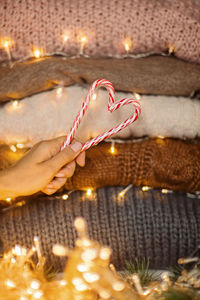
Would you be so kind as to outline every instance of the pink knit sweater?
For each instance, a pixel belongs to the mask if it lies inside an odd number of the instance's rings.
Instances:
[[[33,45],[44,48],[46,53],[61,51],[65,52],[70,55],[78,54],[80,49],[80,42],[77,40],[81,33],[87,36],[88,42],[85,46],[84,53],[93,56],[122,55],[125,51],[122,40],[128,36],[133,42],[130,52],[134,54],[149,52],[155,52],[159,53],[166,50],[170,44],[175,47],[175,55],[180,58],[190,61],[200,63],[200,0],[194,0],[97,0],[1,0],[0,5],[0,32],[1,36],[9,36],[15,41],[15,45],[11,48],[11,54],[14,59],[21,59],[30,54],[30,47]],[[66,29],[69,35],[69,39],[64,44],[61,36]],[[5,60],[6,56],[4,51],[0,49],[0,61]]]

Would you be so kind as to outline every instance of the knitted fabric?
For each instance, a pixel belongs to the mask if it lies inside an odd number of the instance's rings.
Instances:
[[[85,46],[84,53],[91,56],[123,55],[125,51],[122,40],[128,37],[133,41],[133,45],[129,52],[134,53],[154,52],[159,53],[167,50],[170,45],[175,46],[175,55],[183,59],[195,62],[200,62],[200,2],[196,0],[175,0],[171,1],[153,0],[122,0],[118,1],[114,0],[109,1],[105,0],[100,1],[96,0],[77,0],[73,1],[69,0],[23,0],[19,1],[7,0],[2,0],[0,7],[0,20],[1,36],[10,36],[16,44],[11,48],[13,59],[21,59],[30,54],[30,48],[32,45],[44,48],[46,52],[51,53],[57,51],[63,51],[70,55],[78,54],[80,50],[80,39],[83,34],[87,36],[88,42]],[[69,35],[68,41],[64,43],[61,36],[65,30]],[[7,59],[3,49],[0,54],[0,60]]]
[[[167,139],[157,139],[153,140],[146,140],[139,142],[134,142],[123,144],[115,143],[116,155],[112,155],[109,151],[111,143],[102,143],[97,146],[90,149],[86,152],[86,166],[83,168],[77,166],[73,177],[68,178],[65,188],[70,190],[79,189],[84,189],[88,187],[97,188],[107,186],[126,186],[131,183],[136,186],[145,185],[157,188],[165,188],[175,190],[182,190],[192,192],[200,190],[200,140],[196,140],[188,142],[179,140]],[[23,155],[24,150],[18,151],[14,153],[10,151],[5,146],[0,148],[0,169],[5,168],[14,163]]]
[[[33,94],[47,90],[60,85],[64,85],[68,86],[77,83],[83,85],[85,82],[90,84],[98,78],[105,78],[113,83],[116,90],[128,92],[134,92],[146,94],[168,95],[179,96],[184,96],[197,95],[200,88],[200,65],[196,64],[192,64],[172,57],[152,56],[146,58],[134,59],[132,58],[123,60],[114,58],[107,59],[83,58],[77,58],[49,57],[37,60],[19,63],[15,63],[12,68],[4,66],[0,66],[0,103],[12,99],[17,99],[29,96]]]
[[[72,86],[63,89],[63,96],[58,96],[55,90],[38,94],[22,100],[17,107],[13,107],[12,103],[8,103],[0,108],[0,142],[10,144],[23,142],[28,145],[32,145],[41,140],[52,138],[61,135],[66,135],[69,131],[89,89],[78,86]],[[193,99],[178,97],[156,96],[142,96],[141,103],[142,112],[137,121],[121,131],[114,135],[114,137],[122,138],[139,137],[145,136],[154,137],[160,135],[167,137],[184,138],[194,138],[200,136],[200,101],[197,99]],[[134,113],[134,109],[131,105],[127,105],[111,113],[108,110],[108,93],[105,89],[97,90],[97,97],[95,101],[92,100],[85,115],[82,120],[75,136],[79,140],[84,142],[106,131],[124,121]],[[116,92],[116,100],[126,98],[132,98],[134,94]]]
[[[118,194],[121,190],[119,187],[113,188],[103,188],[96,191],[92,200],[86,198],[85,193],[77,192],[72,193],[67,201],[59,200],[55,200],[55,197],[44,197],[24,206],[8,211],[1,216],[0,227],[0,236],[4,245],[4,250],[7,250],[17,244],[30,248],[33,244],[33,240],[34,236],[38,236],[41,242],[42,252],[47,259],[47,266],[52,265],[57,269],[62,270],[64,266],[64,260],[53,256],[52,251],[53,244],[58,243],[64,244],[71,248],[74,246],[76,235],[73,225],[74,218],[78,216],[83,216],[87,222],[89,234],[91,238],[111,247],[113,251],[112,262],[119,268],[123,268],[126,261],[133,261],[137,258],[149,257],[152,268],[163,268],[176,263],[178,258],[190,255],[200,243],[200,203],[198,198],[188,198],[183,194],[179,193],[167,194],[163,194],[157,190],[151,190],[147,192],[143,192],[138,188],[133,188],[126,193],[124,201],[117,202]]]

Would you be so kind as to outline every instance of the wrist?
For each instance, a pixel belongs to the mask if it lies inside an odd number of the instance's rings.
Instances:
[[[10,198],[13,199],[17,197],[18,196],[15,191],[13,177],[13,172],[12,168],[7,169],[2,171],[0,171],[0,200],[6,200],[6,198]]]

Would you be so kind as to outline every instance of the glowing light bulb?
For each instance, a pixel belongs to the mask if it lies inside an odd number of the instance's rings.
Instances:
[[[10,65],[11,63],[11,54],[10,49],[13,44],[14,44],[13,40],[8,37],[4,37],[0,39],[0,47],[5,49],[5,51],[7,54]]]
[[[85,44],[87,41],[87,37],[86,36],[82,36],[81,39],[80,39],[82,44]]]
[[[88,39],[85,35],[81,34],[78,38],[78,39],[80,43],[80,55],[83,55],[84,48],[86,44],[88,41]]]
[[[160,139],[164,139],[165,137],[161,135],[158,135],[159,140]]]
[[[85,280],[89,283],[91,283],[99,280],[100,279],[100,275],[98,273],[86,272],[88,273],[84,273],[83,276]]]
[[[30,286],[31,288],[36,290],[40,288],[40,282],[37,280],[32,280]]]
[[[150,189],[150,187],[148,186],[143,186],[142,189],[142,191],[149,191]]]
[[[28,298],[24,296],[22,296],[21,295],[20,300],[28,300]]]
[[[92,196],[92,189],[90,188],[88,188],[86,194],[89,198],[90,197]]]
[[[116,291],[121,291],[125,288],[125,284],[123,282],[117,281],[113,283],[112,288]]]
[[[100,253],[100,258],[103,260],[108,260],[110,257],[111,253],[111,249],[106,247],[102,247],[104,248],[101,248]]]
[[[53,246],[53,251],[52,251],[54,255],[61,256],[67,256],[68,254],[68,249],[65,247],[61,245],[57,244]]]
[[[5,200],[7,201],[5,202],[9,202],[8,203],[12,201],[13,200],[9,197],[8,196]]]
[[[125,193],[126,192],[122,191],[119,193],[119,197],[122,198],[124,197]]]
[[[15,109],[19,108],[19,104],[20,104],[18,100],[14,100],[12,103],[13,110],[14,109]]]
[[[39,299],[43,296],[43,292],[42,291],[38,291],[34,293],[33,296],[35,299]]]
[[[110,149],[109,150],[110,153],[114,155],[115,153],[116,155],[116,149],[114,145],[111,145]]]
[[[166,189],[162,189],[161,192],[164,194],[166,194],[170,191]]]
[[[20,143],[17,143],[16,147],[19,149],[23,149],[24,148],[24,144]]]
[[[5,283],[7,287],[13,288],[17,287],[16,286],[15,282],[11,281],[13,280],[7,279]]]
[[[56,90],[56,93],[57,97],[61,97],[63,93],[63,88],[62,87],[58,87]]]
[[[88,262],[89,261],[95,260],[93,259],[97,258],[97,250],[94,248],[90,249],[86,249],[82,254],[81,257],[84,261]]]
[[[84,283],[82,279],[83,278],[76,277],[72,279],[72,281],[73,285],[77,286]]]
[[[141,97],[138,93],[134,93],[135,98],[138,100],[142,99],[141,98]]]
[[[86,225],[85,220],[81,217],[77,217],[74,222],[74,226],[78,232],[83,231],[87,230],[86,229]]]
[[[168,52],[170,54],[174,53],[175,51],[175,46],[171,45],[169,45]]]
[[[112,296],[111,295],[108,291],[104,290],[100,290],[99,293],[100,297],[104,299],[108,299]]]
[[[67,285],[67,281],[66,280],[62,280],[58,283],[62,286],[66,286]]]
[[[13,145],[11,145],[10,148],[12,152],[16,152],[17,150],[15,146]]]
[[[129,38],[125,38],[122,42],[124,46],[126,53],[128,54],[133,44],[132,40]]]
[[[92,97],[92,100],[95,101],[97,97],[97,94],[95,92]]]
[[[83,272],[87,272],[89,270],[89,266],[85,264],[80,264],[77,266],[77,270],[82,273]]]
[[[62,39],[64,43],[68,41],[69,38],[69,34],[66,32],[65,31],[62,35]]]
[[[38,58],[42,57],[44,52],[43,49],[39,48],[33,46],[31,52],[32,56],[36,58]]]
[[[62,197],[63,200],[67,200],[69,198],[68,194],[63,194]]]
[[[90,287],[84,283],[80,284],[75,286],[76,290],[80,291],[84,291],[88,289]]]

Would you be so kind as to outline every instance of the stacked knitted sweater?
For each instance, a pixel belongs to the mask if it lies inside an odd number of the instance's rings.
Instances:
[[[64,265],[63,260],[54,257],[51,252],[53,244],[62,243],[72,247],[76,236],[73,226],[74,217],[81,215],[87,220],[90,236],[113,249],[113,261],[118,267],[123,268],[125,261],[133,261],[137,258],[149,257],[152,267],[162,268],[174,264],[179,257],[189,255],[200,242],[199,194],[200,188],[200,103],[199,99],[200,81],[200,2],[193,0],[176,1],[144,0],[95,1],[67,0],[55,1],[24,0],[14,3],[10,0],[3,0],[0,9],[1,36],[10,38],[14,41],[10,49],[13,65],[7,60],[5,48],[0,49],[0,140],[2,144],[0,148],[0,169],[5,168],[14,163],[24,154],[25,150],[18,150],[16,154],[11,152],[9,145],[23,144],[27,148],[42,140],[66,134],[69,130],[91,83],[98,78],[106,78],[114,84],[117,99],[131,98],[134,92],[140,93],[142,110],[140,118],[133,124],[114,136],[116,152],[113,156],[109,151],[111,144],[104,142],[86,152],[86,166],[82,168],[77,167],[74,176],[68,180],[64,188],[68,191],[75,190],[64,203],[62,199],[62,192],[50,197],[39,194],[25,198],[26,206],[5,210],[2,214],[0,224],[0,234],[5,252],[17,243],[30,248],[34,236],[39,235],[47,263],[63,269]],[[129,116],[133,107],[127,106],[111,114],[107,112],[108,96],[106,90],[99,90],[95,101],[92,102],[77,132],[76,138],[83,142],[109,129]],[[30,59],[32,46],[39,48],[44,57],[37,59]],[[132,188],[128,190],[123,199],[119,198],[119,192],[131,184]],[[89,187],[95,190],[89,199],[84,190]],[[124,47],[128,41],[129,48]],[[83,43],[83,36],[87,42]]]

